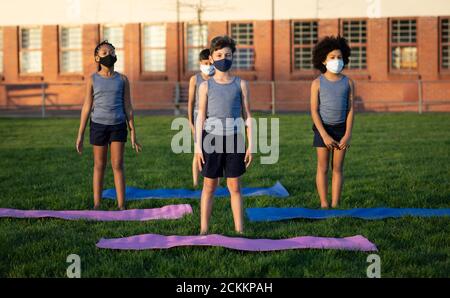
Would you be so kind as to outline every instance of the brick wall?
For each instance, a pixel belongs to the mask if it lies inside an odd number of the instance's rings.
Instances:
[[[417,102],[421,91],[425,110],[434,111],[450,111],[450,73],[440,71],[439,62],[439,19],[435,17],[417,17],[418,71],[400,74],[391,72],[389,66],[389,22],[388,18],[368,19],[367,26],[367,69],[360,71],[345,71],[355,82],[358,109],[374,111],[417,111]],[[82,46],[83,66],[83,74],[62,75],[59,71],[58,26],[54,25],[42,26],[43,74],[29,76],[19,74],[18,27],[12,26],[4,27],[4,71],[0,89],[0,108],[12,108],[22,105],[40,105],[42,100],[39,83],[45,83],[49,103],[79,109],[84,99],[84,82],[89,75],[96,70],[93,55],[93,51],[100,38],[100,24],[88,24],[82,26],[83,38]],[[250,85],[252,108],[259,110],[270,110],[272,106],[271,99],[271,81],[273,75],[275,82],[276,109],[290,111],[309,110],[309,96],[310,82],[320,73],[316,71],[293,72],[291,56],[291,20],[276,20],[273,27],[273,35],[271,21],[254,21],[255,70],[249,71],[241,71],[236,73],[248,80]],[[141,61],[141,24],[124,24],[124,47],[125,73],[130,79],[132,96],[135,107],[139,109],[171,109],[173,106],[176,82],[180,79],[184,87],[193,73],[186,70],[185,51],[183,44],[185,33],[184,24],[166,23],[166,72],[154,74],[142,72]],[[328,35],[335,35],[339,33],[339,19],[319,19],[319,38]],[[217,35],[229,34],[229,22],[209,22],[209,39]],[[7,87],[11,84],[37,84],[35,88]],[[418,79],[423,80],[420,87]]]

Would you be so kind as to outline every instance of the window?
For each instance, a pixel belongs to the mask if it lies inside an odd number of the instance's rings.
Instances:
[[[198,70],[198,58],[199,54],[203,49],[207,47],[208,30],[208,26],[204,24],[201,25],[197,24],[187,24],[187,34],[186,38],[187,42],[187,69],[190,71],[194,71]]]
[[[253,23],[231,23],[231,37],[236,41],[237,47],[234,57],[233,68],[239,70],[254,70],[254,59],[255,55],[254,46],[254,38]]]
[[[164,25],[143,25],[143,72],[164,72],[166,69],[166,29]]]
[[[412,70],[417,68],[417,55],[416,32],[416,20],[410,19],[401,19],[397,20],[391,20],[391,68],[395,70]]]
[[[81,73],[83,68],[82,63],[82,31],[81,27],[60,27],[60,69],[61,73]]]
[[[351,53],[350,60],[348,67],[350,69],[366,69],[367,65],[367,61],[366,57],[367,53],[367,20],[344,20],[342,23],[342,36],[347,39],[348,42],[351,49]]]
[[[292,54],[293,52],[292,60],[293,70],[309,70],[313,69],[312,57],[313,47],[317,43],[318,39],[318,26],[316,21],[294,21],[292,24],[292,37],[293,45]]]
[[[19,33],[20,31],[20,36],[19,40],[20,44],[20,72],[25,74],[32,73],[42,73],[42,66],[41,33],[41,27],[21,27]]]
[[[115,48],[115,52],[117,57],[117,61],[114,66],[114,69],[119,72],[124,72],[124,64],[125,60],[124,53],[124,29],[122,25],[103,25],[102,28],[102,40],[108,40]]]
[[[0,74],[3,73],[3,28],[0,28]]]
[[[441,19],[441,69],[450,70],[450,18],[446,19]]]

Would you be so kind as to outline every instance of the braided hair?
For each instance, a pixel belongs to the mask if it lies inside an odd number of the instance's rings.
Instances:
[[[98,44],[95,48],[94,52],[94,56],[97,56],[99,51],[102,46],[106,45],[110,47],[114,50],[115,50],[115,48],[112,44],[107,41],[109,40],[104,40]],[[99,62],[98,64],[98,68],[97,68],[99,72],[101,70],[101,66]]]

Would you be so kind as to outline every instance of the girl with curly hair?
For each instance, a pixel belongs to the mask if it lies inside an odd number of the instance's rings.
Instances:
[[[328,189],[328,170],[331,159],[332,177],[332,196],[331,204],[333,208],[337,207],[340,199],[344,177],[343,172],[344,157],[351,142],[354,114],[354,85],[352,80],[341,72],[349,62],[350,50],[346,40],[342,37],[328,36],[319,41],[313,49],[313,66],[322,73],[311,83],[311,114],[313,122],[314,139],[313,144],[317,151],[317,163],[316,184],[322,208],[328,208],[329,204],[327,199]]]

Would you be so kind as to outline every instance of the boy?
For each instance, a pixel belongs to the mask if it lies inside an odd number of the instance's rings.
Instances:
[[[200,72],[193,75],[190,79],[189,85],[188,112],[188,116],[189,122],[195,143],[195,121],[197,117],[198,111],[198,105],[199,101],[198,97],[199,93],[198,94],[199,85],[203,82],[207,80],[213,75],[215,70],[209,59],[210,51],[209,49],[203,49],[199,54]],[[198,177],[199,171],[198,167],[197,162],[194,155],[192,166],[193,182],[195,188],[198,184]]]
[[[200,84],[199,91],[199,110],[196,123],[196,141],[195,152],[198,165],[204,178],[201,200],[201,227],[200,234],[204,235],[208,233],[210,215],[211,215],[214,193],[217,186],[219,177],[226,177],[228,190],[231,196],[231,203],[236,233],[243,234],[243,204],[240,187],[240,176],[245,173],[252,160],[251,125],[251,119],[248,88],[246,81],[230,74],[230,70],[233,60],[233,55],[236,49],[235,41],[227,36],[217,36],[211,42],[209,59],[215,68],[215,74],[207,81]],[[247,129],[248,147],[245,151],[245,140],[241,131],[244,118]]]

